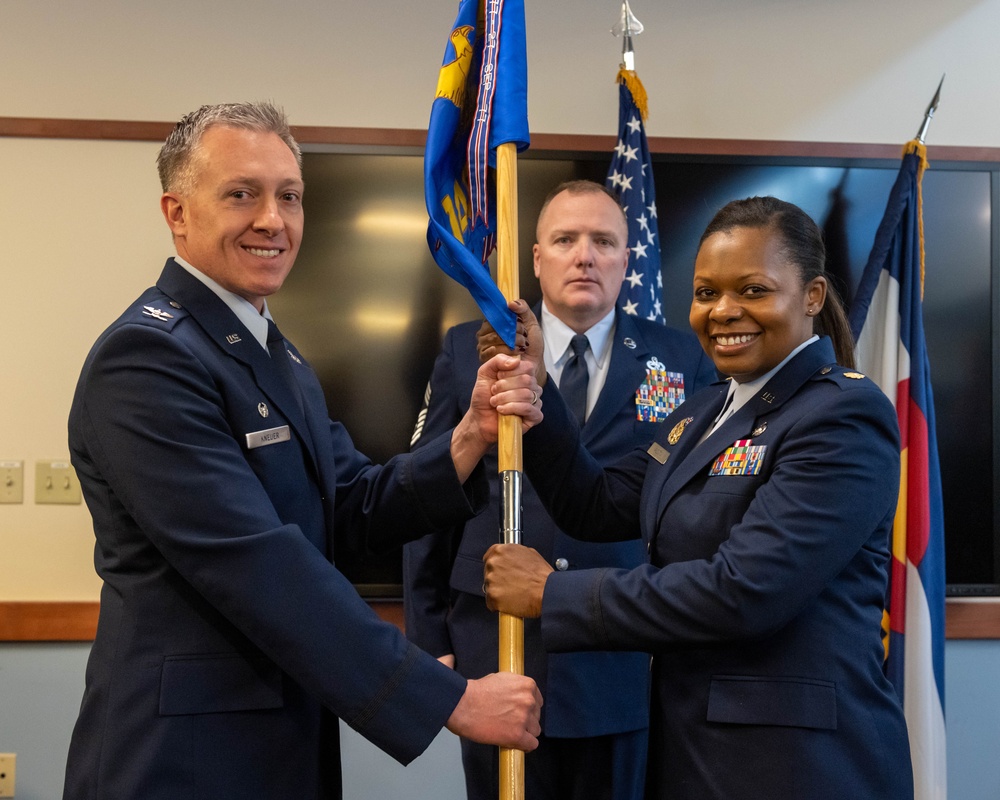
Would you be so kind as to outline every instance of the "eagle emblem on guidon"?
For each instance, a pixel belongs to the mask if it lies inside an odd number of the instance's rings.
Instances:
[[[475,31],[474,26],[466,25],[454,28],[449,38],[456,55],[455,59],[444,64],[440,69],[435,98],[445,98],[459,108],[463,106],[467,77],[471,64],[473,53],[472,39]]]

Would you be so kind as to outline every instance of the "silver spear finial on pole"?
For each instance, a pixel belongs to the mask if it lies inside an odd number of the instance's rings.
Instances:
[[[921,144],[925,144],[925,137],[931,120],[939,104],[944,77],[943,74],[936,92],[925,113],[924,119],[916,138]]]
[[[635,16],[631,10],[628,0],[623,0],[620,21],[611,29],[611,33],[617,37],[623,37],[622,61],[625,70],[635,71],[632,36],[641,34],[644,29],[643,25]]]

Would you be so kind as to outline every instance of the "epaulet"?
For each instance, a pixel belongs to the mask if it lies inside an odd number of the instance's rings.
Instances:
[[[855,385],[860,382],[869,380],[866,375],[858,371],[850,370],[836,364],[829,364],[819,369],[812,378],[815,380],[827,379],[844,386]]]
[[[126,315],[125,321],[156,326],[169,330],[181,319],[187,316],[188,312],[177,302],[161,296],[154,298],[143,298],[129,309]]]

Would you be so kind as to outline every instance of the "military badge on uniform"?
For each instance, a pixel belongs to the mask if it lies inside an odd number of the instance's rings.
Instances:
[[[165,321],[173,319],[173,315],[158,308],[147,306],[143,306],[143,314],[145,315],[161,321]]]
[[[857,372],[845,372],[844,377],[851,379],[862,379],[866,376]]]
[[[709,476],[751,476],[759,474],[763,464],[766,446],[760,445],[752,445],[752,439],[745,439],[736,441],[717,458],[710,469]]]
[[[666,371],[665,365],[655,357],[648,360],[646,378],[636,392],[637,420],[645,422],[661,422],[678,406],[685,400],[683,373]]]
[[[672,445],[677,444],[687,425],[693,421],[693,417],[688,417],[678,422],[670,432],[668,436],[668,443]]]

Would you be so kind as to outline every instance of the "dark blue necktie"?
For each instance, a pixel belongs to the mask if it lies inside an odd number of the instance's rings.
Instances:
[[[272,361],[276,368],[281,378],[296,400],[300,410],[304,412],[303,402],[299,385],[292,371],[289,352],[283,336],[273,320],[268,319],[267,347]]]
[[[559,384],[559,389],[569,408],[576,416],[581,426],[585,423],[589,374],[584,355],[589,347],[589,339],[583,334],[575,334],[569,344],[574,354],[564,366]]]

